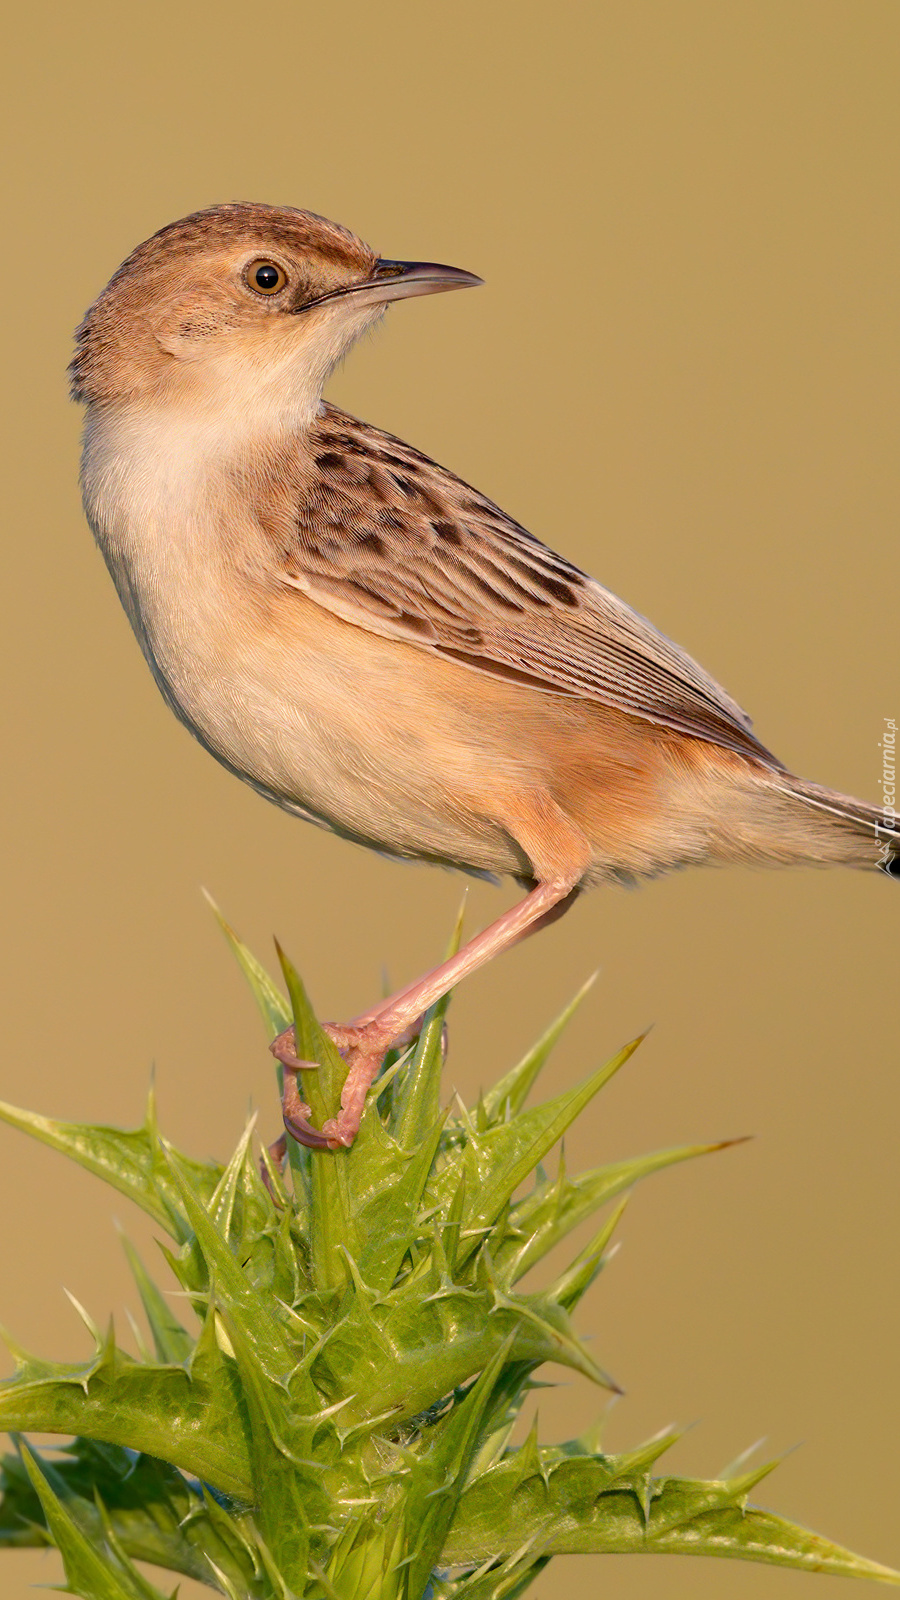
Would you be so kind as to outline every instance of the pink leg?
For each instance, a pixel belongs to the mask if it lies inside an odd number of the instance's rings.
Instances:
[[[300,1099],[296,1086],[293,1030],[288,1030],[273,1043],[272,1050],[285,1064],[285,1127],[301,1142],[317,1148],[327,1147],[334,1149],[350,1145],[358,1132],[368,1090],[386,1053],[435,1001],[462,979],[566,909],[575,895],[577,885],[569,875],[540,883],[520,902],[466,944],[458,953],[345,1027],[325,1026],[348,1061],[348,1071],[341,1097],[341,1112],[327,1121],[319,1133],[308,1121],[309,1109]],[[288,1105],[289,1082],[297,1104]]]
[[[327,1121],[321,1131],[312,1128],[294,1082],[293,1087],[301,1112],[287,1106],[288,1081],[285,1077],[285,1126],[296,1138],[316,1148],[336,1149],[350,1145],[358,1132],[368,1090],[388,1049],[413,1027],[423,1013],[457,983],[500,953],[564,913],[576,896],[592,856],[589,841],[546,791],[495,792],[493,814],[526,851],[538,882],[525,898],[467,943],[458,953],[344,1027],[324,1025],[349,1065],[338,1116]],[[287,1029],[270,1047],[290,1072],[307,1063],[298,1063],[293,1029]]]

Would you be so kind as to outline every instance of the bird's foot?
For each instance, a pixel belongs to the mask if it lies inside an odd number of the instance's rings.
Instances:
[[[394,1041],[384,1038],[383,1030],[370,1027],[361,1028],[323,1023],[322,1028],[347,1062],[348,1070],[342,1091],[340,1112],[319,1130],[311,1122],[311,1110],[298,1091],[298,1076],[301,1071],[318,1070],[318,1063],[303,1060],[297,1055],[295,1031],[291,1026],[273,1040],[270,1050],[285,1068],[282,1101],[282,1111],[285,1128],[297,1142],[311,1149],[334,1150],[350,1146],[358,1132],[368,1090],[378,1072],[387,1050]]]
[[[317,1069],[317,1063],[301,1060],[297,1055],[294,1027],[288,1028],[273,1041],[270,1050],[285,1068],[282,1110],[285,1127],[295,1140],[309,1148],[336,1150],[350,1146],[358,1133],[368,1091],[377,1075],[389,1049],[404,1049],[419,1036],[425,1018],[421,1017],[398,1033],[390,1034],[376,1020],[360,1026],[324,1023],[320,1025],[348,1064],[348,1070],[341,1094],[341,1108],[337,1116],[327,1120],[320,1131],[310,1121],[311,1112],[298,1091],[298,1072]]]

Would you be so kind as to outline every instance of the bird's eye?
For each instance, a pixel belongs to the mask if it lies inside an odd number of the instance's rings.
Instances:
[[[280,266],[269,260],[260,259],[251,262],[246,271],[245,277],[250,288],[263,295],[270,296],[279,292],[287,282],[286,274]]]

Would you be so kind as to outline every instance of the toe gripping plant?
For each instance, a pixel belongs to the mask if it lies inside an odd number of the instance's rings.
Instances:
[[[174,1243],[163,1251],[181,1296],[167,1300],[127,1247],[153,1343],[135,1358],[93,1327],[96,1352],[84,1363],[53,1364],[14,1350],[17,1372],[0,1387],[0,1425],[13,1433],[15,1449],[3,1459],[0,1542],[8,1547],[54,1545],[62,1556],[69,1591],[90,1600],[151,1600],[162,1595],[144,1565],[190,1577],[235,1600],[499,1600],[521,1594],[556,1553],[621,1552],[719,1556],[898,1582],[899,1576],[747,1502],[773,1463],[704,1481],[657,1474],[657,1462],[677,1437],[670,1429],[625,1455],[604,1454],[597,1428],[563,1444],[543,1445],[517,1421],[543,1363],[554,1362],[614,1389],[572,1329],[572,1311],[601,1268],[622,1206],[612,1209],[590,1242],[547,1288],[522,1292],[515,1285],[574,1229],[646,1175],[721,1146],[674,1149],[569,1176],[561,1160],[553,1177],[540,1165],[571,1123],[632,1053],[633,1044],[574,1088],[529,1109],[524,1102],[574,1006],[470,1111],[440,1109],[443,1003],[429,1013],[414,1049],[389,1062],[371,1093],[356,1144],[335,1155],[289,1145],[286,1173],[263,1152],[261,1175],[248,1128],[228,1166],[197,1162],[175,1151],[158,1132],[152,1108],[138,1131],[70,1124],[3,1106],[5,1120],[73,1158],[143,1208]],[[338,1105],[344,1064],[318,1025],[294,970],[283,962],[291,1006],[240,942],[226,930],[273,1036],[294,1019],[300,1056],[321,1063],[303,1085],[319,1125]],[[29,1432],[60,1434],[71,1442],[39,1451],[21,1436]],[[172,1307],[188,1303],[197,1326],[188,1330]]]

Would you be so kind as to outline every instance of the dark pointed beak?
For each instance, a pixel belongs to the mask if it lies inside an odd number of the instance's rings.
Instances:
[[[381,258],[376,263],[369,278],[360,283],[348,285],[320,297],[300,308],[305,310],[337,298],[352,298],[356,304],[384,304],[404,298],[482,285],[484,279],[461,269],[436,263],[395,261]]]
[[[371,275],[370,283],[365,286],[365,292],[371,296],[373,302],[387,302],[399,299],[449,290],[480,286],[484,280],[470,272],[450,266],[425,262],[409,262],[379,259]]]

